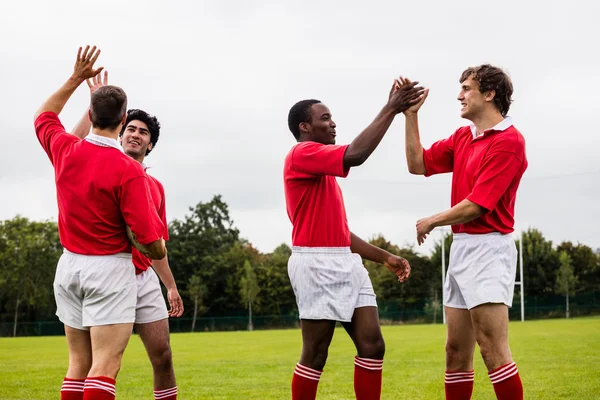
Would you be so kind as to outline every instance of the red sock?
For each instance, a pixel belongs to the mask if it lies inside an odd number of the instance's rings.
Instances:
[[[97,377],[88,377],[85,382],[84,393],[83,400],[115,400],[115,380],[111,378],[103,376]]]
[[[177,398],[177,386],[168,389],[154,390],[154,396],[155,400],[176,400]]]
[[[455,372],[446,371],[445,376],[445,388],[446,400],[470,400],[473,391],[474,379],[474,370],[469,371],[453,371]]]
[[[292,381],[292,400],[315,400],[319,381],[322,371],[315,370],[298,363],[295,369]]]
[[[61,392],[61,400],[83,400],[84,385],[85,379],[74,379],[65,377],[62,385]]]
[[[498,400],[523,400],[523,388],[516,364],[512,362],[489,372],[489,376],[492,383]]]
[[[354,384],[354,388],[357,400],[379,400],[381,396],[382,382],[382,375],[383,359],[373,359],[361,358],[355,355]]]

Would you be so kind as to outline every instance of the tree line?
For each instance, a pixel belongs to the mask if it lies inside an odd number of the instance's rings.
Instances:
[[[167,245],[170,264],[185,305],[185,317],[193,318],[193,324],[197,317],[297,315],[295,300],[287,274],[287,262],[292,249],[283,243],[270,253],[261,253],[247,240],[241,237],[230,216],[228,205],[218,194],[208,202],[200,202],[181,220],[175,219],[169,225],[170,239]],[[17,215],[12,219],[0,222],[0,322],[13,322],[15,334],[18,322],[56,320],[52,285],[57,261],[62,253],[56,223],[52,221],[33,221]],[[526,296],[558,295],[565,296],[567,310],[569,296],[579,292],[600,291],[600,254],[584,244],[566,241],[555,246],[538,230],[531,228],[523,233],[524,282]],[[381,314],[403,310],[416,310],[432,315],[434,321],[441,317],[441,279],[442,241],[438,241],[429,257],[418,253],[413,248],[397,246],[379,235],[370,239],[370,243],[406,258],[412,266],[411,277],[401,285],[385,267],[364,260],[372,280]],[[452,238],[448,233],[443,241],[447,266]],[[252,330],[252,319],[249,318],[248,328]]]

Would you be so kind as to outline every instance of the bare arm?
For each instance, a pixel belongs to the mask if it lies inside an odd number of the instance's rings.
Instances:
[[[178,292],[177,286],[168,262],[168,256],[166,256],[162,259],[152,261],[152,266],[167,290],[167,298],[169,302],[170,309],[169,312],[169,316],[174,317],[180,317],[183,313],[184,309],[182,300]]]
[[[84,139],[89,133],[92,127],[92,123],[90,117],[90,106],[84,113],[79,121],[72,130],[72,134],[80,138],[80,139]],[[102,79],[100,73],[91,79],[87,79],[86,81],[90,90],[90,96],[98,89],[103,86],[108,85],[108,71],[105,70]]]
[[[436,227],[450,225],[462,224],[467,223],[475,219],[484,214],[488,210],[466,199],[451,208],[438,214],[422,219],[417,222],[417,240],[419,245],[423,243],[428,234]]]
[[[396,80],[391,90],[388,102],[379,113],[373,122],[356,137],[351,143],[347,149],[344,156],[343,162],[346,169],[363,164],[378,146],[397,114],[405,110],[415,103],[419,102],[420,97],[423,93],[423,88],[419,87],[415,87],[418,82],[412,82],[401,87]]]
[[[162,238],[151,243],[145,245],[138,242],[135,235],[131,229],[126,225],[126,232],[129,239],[132,245],[144,255],[149,258],[153,260],[161,260],[167,256],[167,252],[164,241]]]
[[[392,254],[363,240],[355,234],[351,232],[351,243],[350,248],[353,253],[359,254],[363,258],[378,263],[382,264],[390,271],[398,276],[398,280],[401,282],[410,276],[410,264],[403,258]]]
[[[44,102],[36,112],[34,116],[34,122],[39,115],[45,112],[55,112],[58,116],[69,99],[82,82],[89,78],[96,76],[102,70],[102,66],[94,71],[93,66],[101,51],[94,46],[91,51],[87,45],[82,55],[82,49],[80,46],[78,53],[77,58],[72,76],[54,93]]]
[[[421,175],[425,175],[426,172],[425,165],[423,158],[423,148],[420,139],[418,123],[418,114],[416,113],[407,113],[405,120],[405,147],[408,169],[411,174]]]
[[[92,125],[89,115],[89,107],[78,122],[73,129],[71,133],[83,140],[89,133],[91,129]]]

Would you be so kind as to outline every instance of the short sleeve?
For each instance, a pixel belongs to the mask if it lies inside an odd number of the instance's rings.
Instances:
[[[293,170],[315,176],[327,176],[345,177],[349,174],[349,169],[344,168],[343,158],[348,145],[326,145],[314,142],[302,142],[294,147],[291,157],[291,166]]]
[[[34,124],[36,135],[42,147],[48,156],[53,165],[54,163],[55,155],[64,148],[65,145],[79,141],[80,139],[73,135],[67,133],[64,128],[58,117],[58,115],[52,112],[44,112],[38,116]]]
[[[157,207],[153,203],[148,178],[143,171],[139,164],[139,171],[135,170],[135,166],[131,165],[120,187],[120,208],[125,222],[131,229],[136,236],[139,243],[146,245],[163,238],[166,229],[157,211]]]
[[[456,132],[448,138],[436,142],[428,149],[423,149],[423,158],[426,172],[424,176],[431,176],[437,174],[453,172],[454,162],[454,143]]]

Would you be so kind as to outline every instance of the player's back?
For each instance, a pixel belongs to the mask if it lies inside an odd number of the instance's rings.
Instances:
[[[130,252],[131,248],[125,233],[125,224],[120,207],[120,200],[123,184],[144,174],[140,164],[123,153],[117,148],[99,145],[86,140],[81,140],[72,144],[55,163],[55,174],[59,212],[59,227],[63,243],[67,249],[75,253],[86,254],[112,254],[120,252]],[[89,246],[89,242],[94,243],[93,247]]]
[[[36,121],[36,134],[54,167],[59,213],[58,223],[61,242],[66,249],[74,253],[88,255],[105,255],[132,251],[125,232],[125,218],[134,221],[142,219],[151,219],[148,208],[145,204],[150,196],[142,191],[147,191],[146,176],[141,165],[123,153],[116,140],[92,134],[83,140],[65,132],[55,113],[43,113]],[[140,209],[138,216],[135,209],[138,205]],[[140,232],[143,236],[147,232]]]

